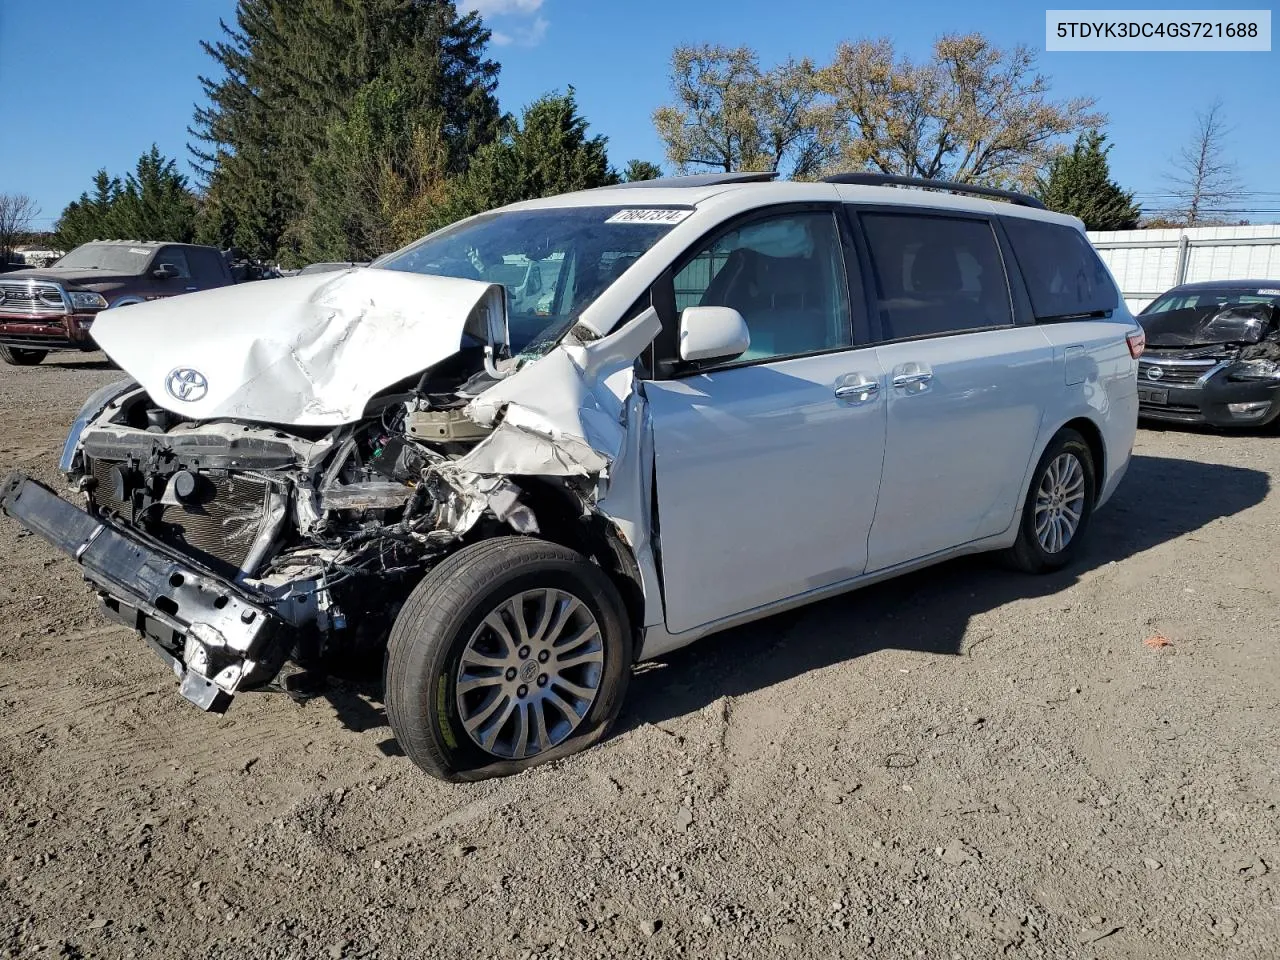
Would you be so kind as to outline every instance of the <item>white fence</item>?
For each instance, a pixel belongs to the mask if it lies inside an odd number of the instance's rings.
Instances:
[[[1088,236],[1112,272],[1130,309],[1136,312],[1165,291],[1181,283],[1211,280],[1280,280],[1280,224],[1090,232]]]

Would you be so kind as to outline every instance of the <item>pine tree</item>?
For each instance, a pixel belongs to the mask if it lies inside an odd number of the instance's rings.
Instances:
[[[467,173],[453,186],[448,206],[441,211],[444,223],[517,201],[619,183],[619,176],[608,164],[605,136],[587,137],[588,122],[579,114],[574,90],[571,86],[565,94],[546,94],[525,108],[520,122],[509,119],[506,132],[500,139],[478,150]]]
[[[153,143],[150,151],[139,158],[133,173],[128,175],[110,208],[109,223],[113,238],[181,242],[191,242],[195,236],[196,204],[185,177],[179,174],[174,160],[163,157]]]
[[[1036,193],[1049,209],[1080,217],[1088,230],[1122,230],[1135,228],[1141,215],[1141,208],[1134,203],[1133,194],[1125,192],[1111,179],[1107,155],[1111,148],[1105,135],[1095,129],[1078,137],[1071,151],[1063,154],[1052,161],[1045,176],[1036,179]]]
[[[110,212],[122,189],[119,179],[110,177],[105,169],[101,169],[95,174],[93,194],[86,192],[64,209],[54,226],[53,244],[60,249],[69,250],[86,242],[111,236],[115,232],[109,221]]]
[[[448,169],[447,146],[439,123],[414,125],[412,104],[390,83],[379,79],[358,93],[348,117],[331,125],[324,148],[308,168],[301,215],[290,233],[305,260],[369,260],[428,232],[438,206],[443,202]]]
[[[333,177],[335,156],[364,120],[359,113],[390,93],[404,134],[396,148],[403,157],[406,143],[437,129],[448,173],[463,172],[472,153],[497,135],[500,116],[495,95],[498,65],[483,56],[490,34],[474,11],[461,17],[450,0],[239,0],[235,28],[223,24],[224,39],[203,46],[225,75],[217,80],[201,79],[209,103],[197,109],[190,132],[197,143],[191,148],[208,189],[202,234],[235,244],[249,253],[295,263],[316,247],[320,221],[342,221],[343,211],[319,209],[333,192],[317,182]],[[331,252],[339,241],[327,239],[318,245]]]
[[[125,239],[189,242],[195,237],[197,204],[185,177],[178,173],[175,160],[164,157],[154,144],[136,163],[134,171],[122,181],[101,168],[95,176],[92,194],[86,192],[64,209],[55,226],[55,242],[59,248],[69,250],[90,240]]]
[[[623,182],[635,182],[661,178],[663,174],[661,167],[648,161],[632,159],[628,163],[622,174]]]

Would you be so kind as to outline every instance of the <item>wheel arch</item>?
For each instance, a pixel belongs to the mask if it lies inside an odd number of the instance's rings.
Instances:
[[[632,549],[609,519],[586,506],[578,496],[559,484],[535,478],[522,477],[517,481],[524,494],[524,499],[537,518],[541,538],[576,551],[593,560],[610,579],[621,595],[629,622],[632,661],[638,657],[645,615],[645,599],[640,568]]]
[[[1091,418],[1081,416],[1073,419],[1062,425],[1054,436],[1067,429],[1073,430],[1080,434],[1089,448],[1094,468],[1094,492],[1095,498],[1101,497],[1107,475],[1105,459],[1106,455],[1105,444],[1101,429]]]

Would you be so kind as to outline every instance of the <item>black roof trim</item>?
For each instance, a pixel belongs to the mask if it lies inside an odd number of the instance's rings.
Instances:
[[[1039,209],[1047,209],[1041,201],[1026,194],[985,186],[921,178],[862,172],[836,174],[822,179],[825,183],[876,186],[901,186],[948,191],[956,193],[969,194],[997,199],[1023,206]]]
[[[777,171],[761,172],[741,172],[695,174],[626,182],[607,189],[622,188],[659,188],[682,187],[701,187],[742,183],[766,182],[777,179]]]

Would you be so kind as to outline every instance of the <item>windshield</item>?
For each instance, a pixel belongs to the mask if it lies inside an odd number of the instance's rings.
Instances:
[[[692,213],[687,209],[641,210],[612,206],[491,213],[463,222],[376,261],[374,267],[502,284],[506,289],[512,353],[542,352],[554,345],[591,303],[676,223]]]
[[[129,246],[122,244],[97,244],[89,243],[76,248],[65,255],[55,265],[59,267],[82,269],[97,269],[119,274],[139,274],[143,272],[155,248]]]
[[[1218,309],[1230,305],[1242,305],[1265,304],[1280,305],[1280,286],[1273,288],[1262,288],[1254,287],[1185,291],[1172,290],[1155,300],[1142,311],[1143,316],[1181,310],[1199,310]]]
[[[1150,346],[1194,346],[1231,343],[1254,344],[1274,333],[1276,315],[1280,305],[1280,288],[1248,287],[1170,291],[1149,305],[1140,316]]]

